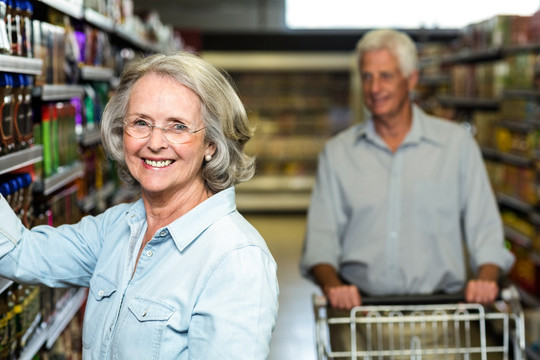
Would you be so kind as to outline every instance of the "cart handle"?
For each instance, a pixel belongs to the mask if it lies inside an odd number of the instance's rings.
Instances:
[[[445,293],[429,294],[394,295],[376,296],[362,296],[362,306],[366,305],[422,305],[441,304],[465,302],[465,297],[463,292],[449,294]]]
[[[465,295],[464,290],[456,293],[445,293],[414,295],[400,295],[378,296],[370,296],[362,297],[362,305],[419,305],[440,304],[465,302]],[[503,288],[502,288],[496,298],[495,301],[503,300],[508,302],[514,300],[519,301],[520,297],[519,293],[513,284]]]
[[[362,306],[367,305],[422,305],[441,304],[465,302],[465,298],[464,291],[448,294],[447,293],[427,294],[396,295],[374,296],[362,296]],[[501,289],[495,301],[502,300],[507,302],[512,301],[520,301],[520,296],[518,291],[515,286],[511,285]],[[325,307],[328,305],[326,297],[323,295],[314,295],[313,300],[314,304],[319,307]]]

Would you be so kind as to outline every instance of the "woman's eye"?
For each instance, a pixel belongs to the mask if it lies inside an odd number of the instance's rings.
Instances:
[[[147,127],[149,126],[147,122],[141,119],[136,119],[138,120],[133,121],[132,125],[136,127]]]
[[[183,132],[189,129],[188,128],[186,125],[182,124],[175,124],[171,126],[170,125],[171,130],[175,131],[176,132]]]

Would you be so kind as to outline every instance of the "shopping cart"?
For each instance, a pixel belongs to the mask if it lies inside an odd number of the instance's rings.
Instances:
[[[317,355],[319,360],[332,359],[397,359],[454,359],[480,360],[503,359],[525,359],[524,317],[518,291],[512,286],[501,291],[500,299],[488,308],[478,304],[468,304],[463,302],[463,296],[448,295],[380,298],[363,298],[363,305],[352,309],[349,316],[339,317],[328,317],[326,297],[319,295],[313,295],[313,302],[315,317]],[[331,348],[330,338],[333,326],[347,326],[350,330],[350,349],[336,351]]]

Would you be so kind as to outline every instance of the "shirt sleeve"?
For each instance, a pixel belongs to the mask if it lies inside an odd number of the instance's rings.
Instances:
[[[307,217],[307,224],[305,240],[300,267],[301,273],[308,278],[310,270],[315,265],[324,263],[331,265],[338,271],[341,251],[340,246],[340,224],[345,222],[345,218],[340,201],[340,197],[337,178],[334,170],[330,168],[331,160],[327,148],[325,148],[319,157],[316,181],[312,194]]]
[[[462,149],[462,162],[461,175],[464,191],[461,199],[463,214],[464,232],[473,271],[476,272],[481,265],[488,263],[496,264],[504,272],[509,271],[514,261],[514,257],[509,250],[504,247],[504,235],[502,222],[496,201],[478,145],[472,137],[467,137],[465,144]]]
[[[33,284],[41,284],[52,287],[87,286],[95,265],[100,246],[99,235],[99,217],[86,217],[77,224],[54,227],[43,225],[37,226],[30,230],[25,227],[4,199],[0,198],[0,254],[0,276],[24,283]]]
[[[278,307],[278,288],[275,262],[264,252],[256,246],[247,246],[232,251],[218,264],[209,279],[194,308],[188,332],[189,354],[189,359],[267,359],[270,349],[271,336],[276,322]]]

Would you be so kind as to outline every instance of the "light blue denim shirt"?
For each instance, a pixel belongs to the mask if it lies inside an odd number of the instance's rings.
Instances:
[[[83,327],[83,358],[88,359],[266,359],[278,310],[278,287],[276,275],[276,264],[261,236],[236,210],[234,187],[214,195],[169,225],[159,230],[145,247],[134,272],[137,255],[147,226],[144,206],[141,200],[131,204],[118,205],[95,217],[85,217],[77,224],[57,227],[40,226],[29,230],[23,227],[4,199],[0,200],[0,275],[25,283],[42,283],[51,287],[77,286],[90,287]]]
[[[475,271],[481,264],[494,263],[506,272],[513,263],[513,255],[503,247],[503,228],[498,209],[478,146],[472,136],[457,124],[427,115],[414,105],[412,127],[398,150],[394,154],[375,131],[372,119],[357,125],[339,134],[328,142],[319,157],[318,172],[309,210],[305,247],[300,268],[305,276],[315,264],[325,263],[334,266],[344,279],[371,295],[404,294],[425,294],[439,291],[454,292],[463,288],[467,275],[464,248],[469,250],[471,270]]]

